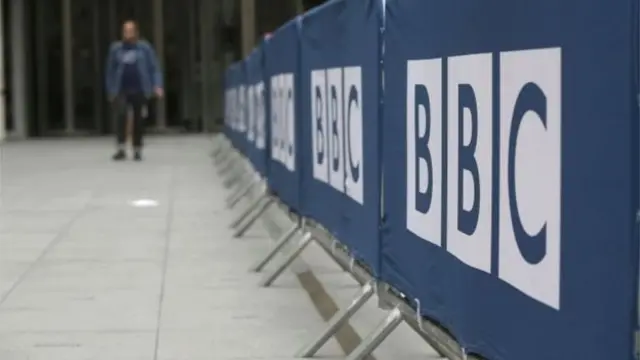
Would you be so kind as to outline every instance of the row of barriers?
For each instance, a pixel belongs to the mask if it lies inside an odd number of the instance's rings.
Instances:
[[[418,315],[413,324],[442,354],[452,358],[478,357],[493,360],[550,360],[597,359],[628,360],[637,356],[639,256],[638,229],[640,191],[639,102],[639,9],[637,1],[573,0],[506,1],[444,0],[334,0],[288,22],[262,43],[244,60],[226,70],[226,140],[215,155],[230,176],[226,184],[238,186],[229,200],[231,206],[257,185],[265,190],[233,224],[239,237],[272,203],[281,203],[303,220],[284,234],[259,268],[299,234],[299,245],[266,281],[267,286],[313,239],[331,247],[318,232],[322,228],[346,250],[345,268],[362,273],[366,284],[357,300],[330,322],[329,328],[302,356],[311,356],[341,323],[356,311],[360,300],[377,292],[382,304],[393,305],[388,319],[349,358],[364,358],[399,322]],[[243,160],[247,158],[255,174],[241,179]],[[455,339],[456,347],[439,340],[445,332]]]

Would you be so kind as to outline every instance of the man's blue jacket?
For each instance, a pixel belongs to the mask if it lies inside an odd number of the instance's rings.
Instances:
[[[157,57],[155,52],[151,45],[145,40],[138,40],[136,43],[136,50],[138,53],[138,58],[137,65],[143,90],[146,97],[150,98],[153,94],[155,88],[163,88],[163,80]],[[113,98],[119,95],[121,88],[121,81],[124,65],[121,60],[122,56],[123,46],[122,42],[118,41],[113,43],[110,48],[106,64],[106,69],[105,73],[106,79],[106,90],[109,97]]]

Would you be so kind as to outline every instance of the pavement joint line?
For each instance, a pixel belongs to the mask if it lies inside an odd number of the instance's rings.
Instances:
[[[48,244],[47,244],[39,255],[19,277],[5,293],[0,298],[0,305],[1,307],[13,293],[28,277],[40,264],[45,257],[65,238],[72,226],[92,209],[88,204],[78,211],[63,227]]]
[[[157,320],[157,325],[155,333],[154,355],[153,359],[157,360],[160,341],[160,334],[163,312],[163,308],[166,286],[166,277],[169,260],[169,257],[171,249],[172,227],[174,216],[175,188],[177,184],[175,173],[175,168],[171,166],[171,175],[169,187],[169,198],[165,234],[163,262],[162,271]]]

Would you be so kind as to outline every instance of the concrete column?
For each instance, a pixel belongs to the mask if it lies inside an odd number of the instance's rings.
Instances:
[[[190,119],[189,108],[190,89],[191,79],[191,43],[192,41],[190,28],[194,10],[192,5],[192,1],[183,1],[183,6],[179,7],[180,11],[180,19],[187,24],[182,30],[179,37],[180,41],[179,47],[181,68],[180,75],[181,80],[180,103],[180,112],[181,120]]]
[[[207,0],[200,0],[200,47],[201,51],[200,64],[200,71],[202,91],[201,98],[203,128],[205,132],[211,131],[211,126],[213,114],[212,108],[213,92],[211,91],[213,82],[212,75],[213,48],[212,39],[215,27],[214,22],[215,16],[213,16],[214,10],[214,2]]]
[[[211,87],[212,105],[212,117],[209,129],[211,131],[218,128],[218,121],[222,119],[224,110],[223,103],[224,72],[225,68],[223,65],[224,59],[220,28],[222,28],[222,18],[223,4],[219,0],[214,3],[213,19],[214,21],[214,30],[212,36],[211,43],[213,55],[212,54],[211,75],[212,83]]]
[[[101,43],[102,39],[100,35],[101,26],[103,22],[101,20],[101,7],[99,2],[95,1],[91,3],[92,9],[92,20],[93,24],[92,33],[93,70],[94,76],[94,91],[93,104],[94,130],[99,133],[104,132],[104,111],[103,106],[104,90],[104,70],[102,64],[102,59],[103,55],[101,50],[103,47]]]
[[[26,31],[25,16],[25,2],[22,0],[11,0],[10,20],[12,56],[12,98],[13,130],[16,137],[21,138],[26,138],[28,134],[27,97],[26,58],[26,46],[27,40],[25,35]]]
[[[72,27],[71,4],[71,0],[62,0],[62,33],[63,37],[62,41],[63,53],[63,81],[64,115],[65,131],[71,133],[75,131],[75,104],[73,64],[73,46]]]
[[[121,24],[119,24],[117,13],[117,5],[116,0],[107,0],[108,37],[108,41],[111,42],[119,38],[119,32],[121,28]],[[115,133],[116,129],[116,114],[113,110],[113,106],[108,106],[109,110],[108,127],[108,131]],[[103,52],[102,56],[107,56],[107,52]],[[106,48],[108,52],[108,50],[110,46],[110,42]],[[103,67],[102,71],[105,72],[105,68]],[[105,86],[104,79],[102,85]],[[103,80],[104,78],[104,73],[103,74]]]
[[[242,40],[242,53],[244,57],[250,54],[254,47],[256,42],[256,9],[255,0],[241,0],[241,20],[242,28],[241,26]]]
[[[199,79],[196,75],[198,66],[197,63],[197,50],[199,45],[196,40],[199,31],[198,26],[198,21],[199,5],[197,0],[187,0],[188,16],[187,25],[189,46],[188,51],[189,71],[187,75],[189,87],[187,101],[188,117],[194,120],[198,118],[202,119],[200,103],[198,96],[200,92],[199,87]]]
[[[5,72],[5,67],[4,60],[5,56],[4,51],[4,19],[3,8],[4,7],[0,6],[0,143],[3,142],[6,136],[6,95]]]
[[[35,58],[37,78],[37,109],[36,113],[38,125],[38,132],[41,136],[49,130],[48,123],[50,119],[49,108],[49,62],[46,39],[48,19],[45,15],[47,13],[49,4],[44,2],[34,2],[35,10],[35,23],[36,41]]]
[[[164,32],[163,9],[163,0],[153,0],[152,10],[153,14],[153,35],[154,43],[161,71],[164,73]],[[156,125],[158,129],[164,129],[166,126],[166,104],[164,99],[157,99],[156,104]]]

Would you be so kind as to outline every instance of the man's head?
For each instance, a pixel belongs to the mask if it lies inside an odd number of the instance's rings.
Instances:
[[[127,42],[133,42],[137,40],[138,36],[138,27],[136,22],[132,20],[128,20],[123,23],[122,30],[122,32],[123,40]]]

